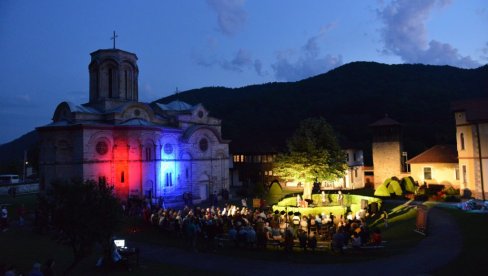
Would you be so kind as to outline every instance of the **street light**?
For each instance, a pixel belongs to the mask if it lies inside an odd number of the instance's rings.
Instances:
[[[25,184],[26,180],[27,172],[27,168],[29,163],[27,159],[27,152],[25,149],[24,154],[23,171],[23,181]]]

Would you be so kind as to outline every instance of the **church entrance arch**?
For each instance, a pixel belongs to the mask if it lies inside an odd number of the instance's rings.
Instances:
[[[202,174],[199,178],[198,184],[199,188],[199,192],[200,198],[202,201],[208,199],[209,194],[209,190],[210,180],[208,175],[206,174]]]

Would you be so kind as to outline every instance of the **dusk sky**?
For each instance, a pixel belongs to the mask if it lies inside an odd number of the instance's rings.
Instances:
[[[454,66],[464,68],[475,68],[488,63],[488,1],[484,0],[340,0],[293,0],[196,0],[176,1],[82,0],[76,1],[0,0],[0,59],[4,65],[0,75],[0,124],[1,128],[0,143],[6,143],[40,126],[50,123],[56,106],[64,100],[80,104],[88,102],[88,66],[91,52],[112,47],[112,31],[117,31],[116,47],[137,54],[139,69],[139,101],[149,102],[174,93],[177,88],[181,91],[208,86],[242,87],[248,85],[279,81],[294,81],[320,74],[347,63],[355,61],[373,61],[390,64],[417,63]]]

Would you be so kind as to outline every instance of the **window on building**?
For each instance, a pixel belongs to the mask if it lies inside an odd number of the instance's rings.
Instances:
[[[125,95],[126,100],[128,97],[128,73],[126,69],[124,72],[124,81]]]
[[[465,150],[465,144],[464,137],[464,133],[461,133],[460,136],[460,144],[461,150]]]
[[[105,184],[106,182],[106,177],[104,176],[99,176],[98,181],[100,184]]]
[[[104,141],[99,141],[96,145],[96,152],[100,155],[105,155],[108,151],[108,146],[106,142]]]
[[[357,154],[355,151],[353,154],[353,161],[357,161]]]
[[[272,176],[273,175],[273,171],[271,169],[268,173],[268,175]]]
[[[165,184],[167,184],[164,186],[168,187],[172,187],[173,186],[172,183],[172,174],[173,173],[170,172],[166,173],[166,180]]]
[[[202,138],[199,142],[199,147],[202,152],[206,152],[208,148],[208,140],[206,138]]]
[[[185,170],[186,179],[190,178],[189,177],[189,172],[187,167]]]
[[[358,175],[358,171],[356,168],[354,171],[354,175],[357,179]]]
[[[462,174],[463,180],[463,184],[467,184],[467,170],[466,165],[463,165],[462,168]]]
[[[432,168],[430,167],[424,167],[424,179],[427,180],[431,180],[432,178]]]
[[[109,98],[113,98],[113,70],[110,68],[108,71],[108,86]]]
[[[123,171],[121,173],[121,183],[124,183],[125,181],[125,175]]]
[[[455,170],[455,179],[458,180],[460,179],[459,174],[459,167],[456,167]]]
[[[266,177],[268,175],[268,171],[265,171],[264,174]]]
[[[168,143],[167,142],[164,146],[164,153],[168,155],[172,154],[173,152],[173,148],[172,144]],[[203,141],[202,139],[201,143]],[[203,149],[202,151],[204,151]]]
[[[151,147],[146,147],[145,151],[146,153],[146,159],[147,161],[152,160],[152,151]]]

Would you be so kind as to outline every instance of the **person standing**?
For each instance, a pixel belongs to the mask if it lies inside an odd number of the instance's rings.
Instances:
[[[17,211],[19,219],[19,223],[18,221],[19,226],[23,226],[25,225],[25,221],[26,209],[24,204],[21,204],[18,209]]]
[[[343,206],[343,195],[341,191],[339,189],[338,194],[338,204],[341,206]]]
[[[385,209],[385,211],[383,211],[384,227],[385,229],[388,228],[388,213]]]
[[[5,205],[3,205],[1,210],[0,225],[0,229],[5,232],[6,231],[8,230],[8,211]]]

